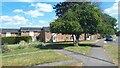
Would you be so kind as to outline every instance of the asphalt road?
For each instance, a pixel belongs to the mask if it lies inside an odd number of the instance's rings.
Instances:
[[[116,37],[113,41],[107,41],[106,40],[107,44],[114,45],[120,45],[120,37]],[[105,39],[104,38],[104,40],[105,40]]]

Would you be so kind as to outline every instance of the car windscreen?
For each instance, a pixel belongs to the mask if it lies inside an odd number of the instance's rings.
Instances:
[[[112,36],[106,36],[106,38],[112,38]]]

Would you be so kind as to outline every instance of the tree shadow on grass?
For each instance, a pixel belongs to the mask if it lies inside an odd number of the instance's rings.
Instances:
[[[54,43],[52,44],[48,44],[44,46],[41,46],[38,48],[43,49],[63,49],[67,47],[74,46],[73,44],[69,43],[70,44],[58,43]],[[84,47],[84,46],[95,47],[102,47],[94,44],[79,44],[79,46]]]

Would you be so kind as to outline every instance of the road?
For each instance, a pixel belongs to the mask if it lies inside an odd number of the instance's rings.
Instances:
[[[120,37],[115,37],[117,38],[112,41],[107,41],[106,40],[107,44],[114,45],[120,45]],[[104,40],[105,40],[105,39],[104,38]]]

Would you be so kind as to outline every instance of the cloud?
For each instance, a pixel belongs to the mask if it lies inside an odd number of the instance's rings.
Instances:
[[[40,25],[41,24],[43,24],[47,23],[47,22],[43,20],[39,20]]]
[[[120,0],[115,0],[115,2],[112,6],[112,7],[105,9],[104,12],[112,16],[118,18],[115,16],[118,16],[118,4]]]
[[[17,9],[13,10],[13,12],[17,13],[24,12],[22,9]]]
[[[32,4],[30,5],[36,7],[37,10],[45,12],[52,12],[53,10],[52,5],[51,4],[41,3],[35,3],[37,4]]]
[[[30,17],[35,17],[44,16],[44,13],[39,12],[41,11],[35,10],[29,10],[31,11],[23,12],[26,14],[32,16]]]
[[[32,5],[35,9],[34,10],[24,11],[21,9],[17,9],[13,10],[13,12],[18,13],[25,13],[23,14],[28,15],[35,18],[40,16],[44,16],[44,12],[52,12],[53,10],[52,5],[51,4],[41,3],[37,3],[35,4],[31,4],[31,7]]]
[[[119,18],[118,20],[118,14],[120,14],[118,11],[118,7],[120,7],[119,4],[119,2],[120,0],[115,0],[115,2],[111,7],[104,10],[104,12],[110,15],[111,16],[116,18],[117,20],[116,24],[117,23],[118,24],[117,27],[119,25],[120,26],[120,24],[118,22]],[[118,28],[120,29],[120,27]]]
[[[1,22],[2,20],[1,24],[10,25],[16,25],[29,24],[30,23],[29,20],[21,16],[16,16],[18,15],[14,16],[1,16]]]

